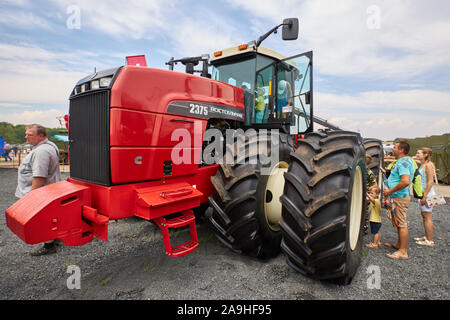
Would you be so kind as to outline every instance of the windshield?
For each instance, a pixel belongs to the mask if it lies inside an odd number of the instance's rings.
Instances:
[[[262,105],[260,100],[263,99],[267,102],[269,94],[269,82],[271,82],[272,73],[268,75],[258,72],[258,76],[255,76],[257,70],[259,70],[267,66],[271,66],[275,60],[271,58],[257,54],[249,57],[239,58],[222,63],[218,63],[212,67],[212,79],[233,85],[244,89],[245,94],[244,99],[244,103],[246,111],[245,120],[245,126],[255,122],[255,98],[258,97],[258,109]]]
[[[259,70],[274,62],[274,59],[257,54],[256,55],[238,60],[230,61],[223,63],[218,63],[217,65],[213,65],[212,70],[212,79],[227,83],[248,90],[253,94],[256,92],[255,85],[255,76],[256,70]]]
[[[245,89],[252,91],[254,90],[254,85],[255,63],[256,59],[255,57],[244,60],[236,61],[232,63],[219,65],[212,67],[212,79],[216,80],[236,86]]]

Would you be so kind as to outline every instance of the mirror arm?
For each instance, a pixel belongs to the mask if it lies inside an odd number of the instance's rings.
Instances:
[[[285,25],[290,25],[288,24],[283,24],[283,23],[273,28],[269,31],[263,35],[259,37],[259,38],[256,43],[255,47],[258,48],[262,42],[263,41],[271,34],[276,32],[279,27]]]
[[[259,37],[257,41],[254,42],[254,48],[257,49],[260,45],[270,34],[275,33],[276,33],[278,28],[282,26],[287,26],[291,27],[293,23],[291,20],[290,22],[286,23],[282,23],[276,26],[263,35]],[[288,20],[289,22],[289,19],[285,19],[285,21]]]

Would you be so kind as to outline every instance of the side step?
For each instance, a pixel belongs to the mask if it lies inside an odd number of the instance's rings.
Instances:
[[[154,220],[160,217],[179,212],[183,212],[192,208],[198,207],[200,204],[200,199],[203,194],[191,185],[185,182],[177,183],[161,185],[151,187],[136,189],[135,208],[135,215],[146,220]]]
[[[163,239],[164,243],[165,251],[168,256],[178,257],[183,256],[197,249],[199,245],[198,240],[195,221],[195,216],[192,210],[187,210],[182,212],[180,216],[171,219],[167,219],[163,217],[161,217],[154,219],[155,223],[161,228],[163,235]],[[171,247],[170,239],[169,228],[180,228],[185,226],[189,224],[191,240],[179,245]]]
[[[186,182],[182,182],[137,189],[136,188],[135,209],[135,215],[148,220],[153,220],[161,229],[163,233],[163,238],[166,255],[176,257],[185,255],[198,248],[198,241],[194,213],[191,209],[200,206],[200,199],[203,194],[193,186]],[[187,242],[172,248],[170,241],[169,228],[180,228],[189,225],[190,230],[191,240]],[[182,215],[168,220],[167,216],[178,212]]]

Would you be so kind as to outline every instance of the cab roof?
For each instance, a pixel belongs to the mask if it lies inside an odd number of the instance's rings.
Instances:
[[[260,54],[268,56],[278,60],[282,60],[286,58],[285,56],[271,49],[260,46],[257,48],[251,45],[243,44],[245,45],[236,46],[218,51],[214,52],[213,56],[210,60],[210,63],[214,64],[214,63],[230,57],[241,55],[247,53],[256,52]]]

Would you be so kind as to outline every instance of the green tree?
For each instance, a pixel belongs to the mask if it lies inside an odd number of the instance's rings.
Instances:
[[[26,129],[26,125],[15,125],[5,122],[0,122],[0,134],[4,139],[4,140],[10,144],[22,144],[26,143],[25,134]],[[47,128],[47,137],[57,145],[61,149],[68,149],[67,143],[57,140],[51,138],[52,136],[57,135],[62,135],[67,134],[67,130],[60,128]]]

